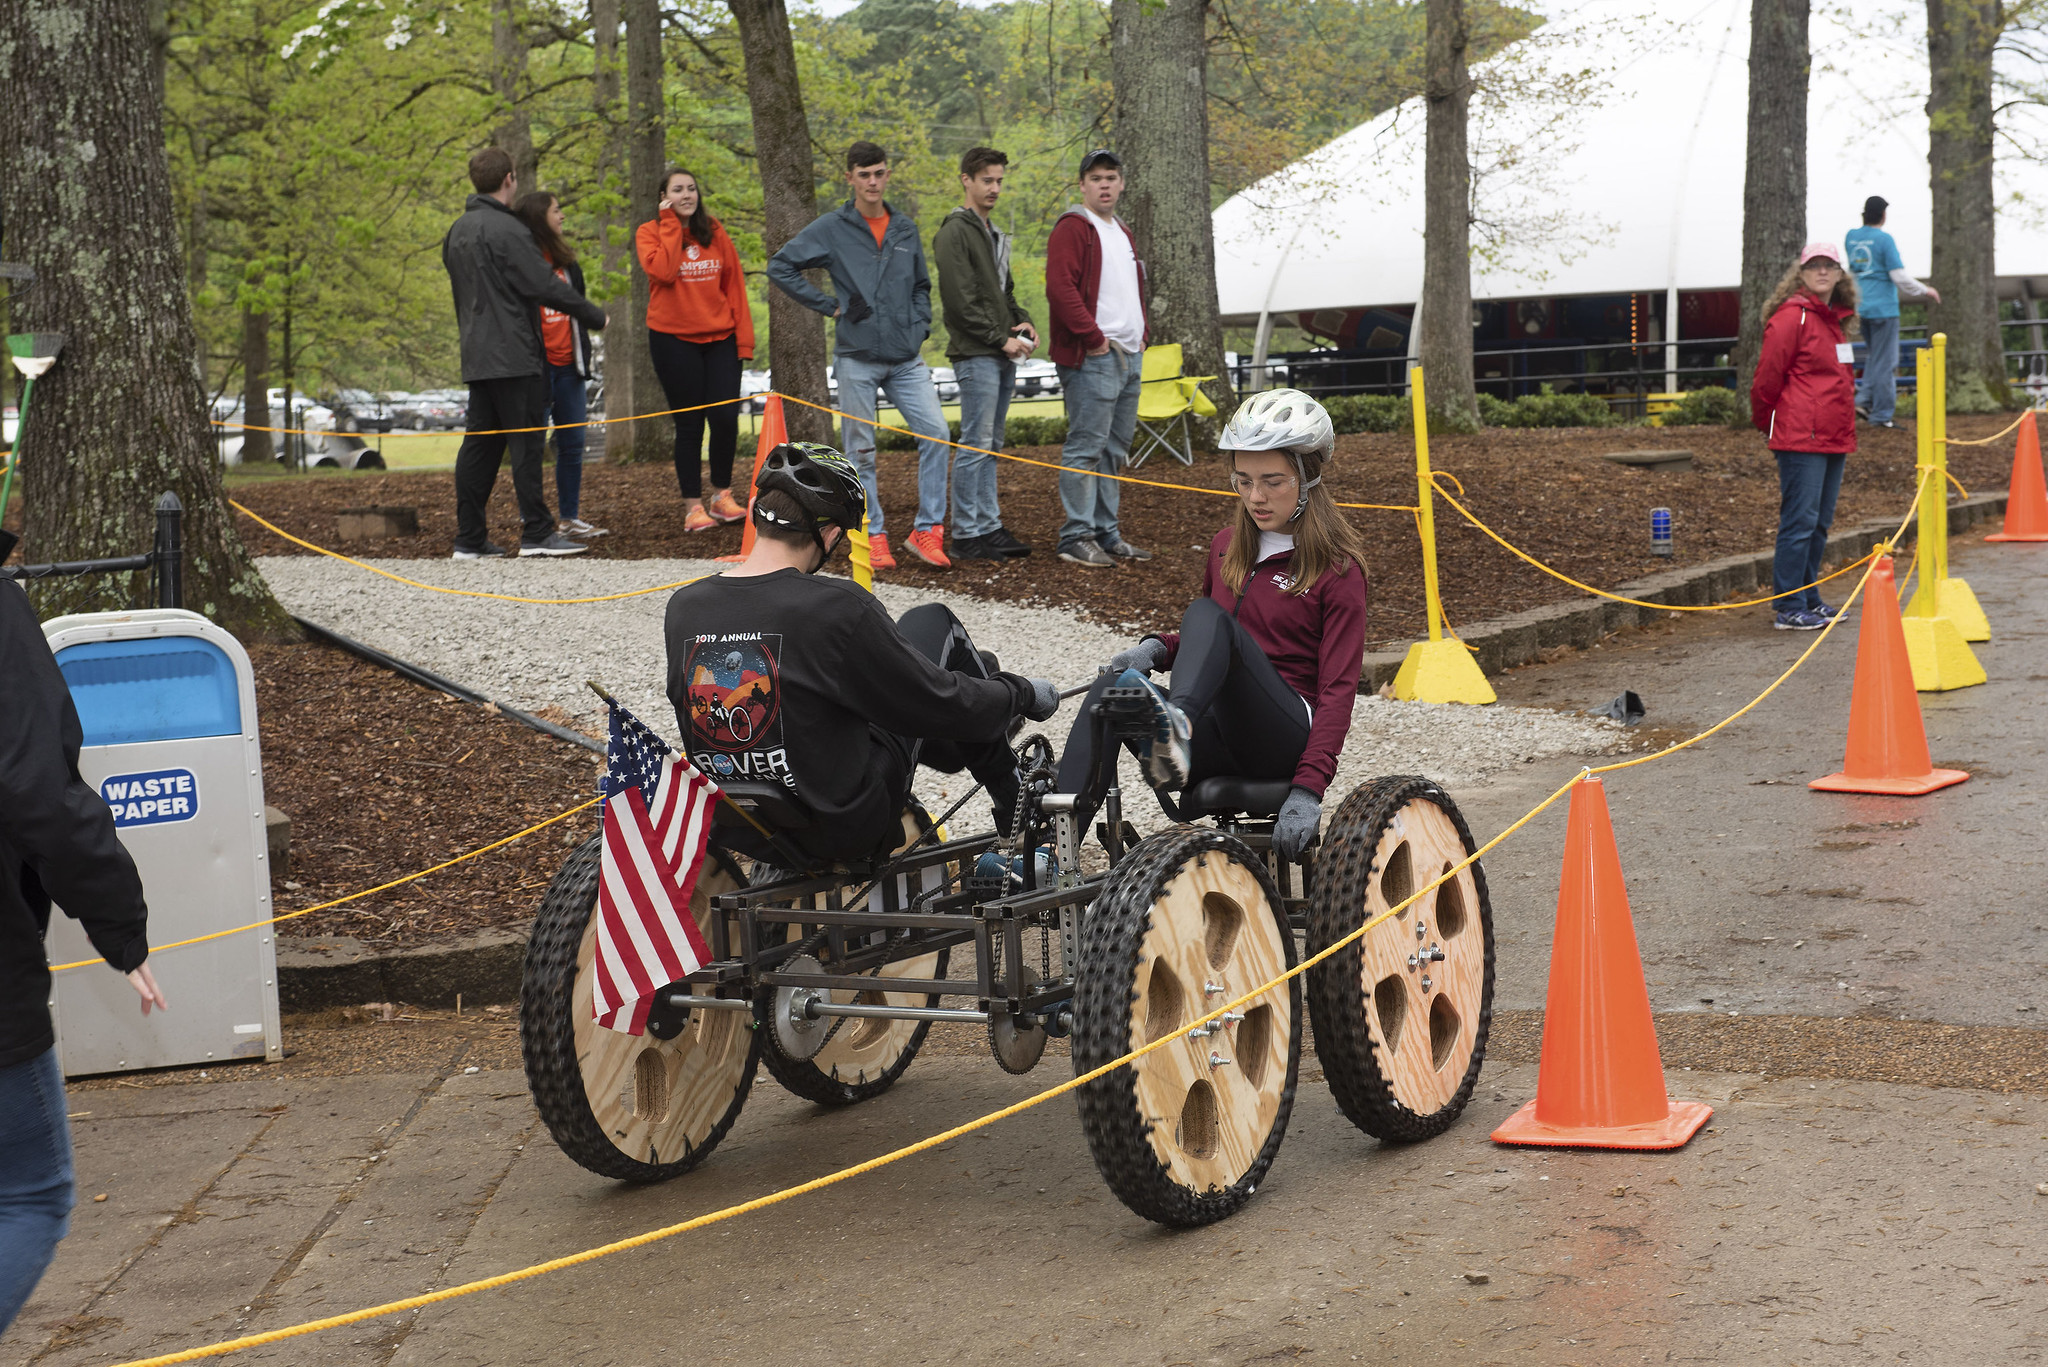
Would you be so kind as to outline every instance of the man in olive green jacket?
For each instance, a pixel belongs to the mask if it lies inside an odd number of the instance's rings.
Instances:
[[[959,450],[953,464],[954,558],[1001,560],[1029,555],[1030,548],[1001,526],[995,457],[984,452],[1001,450],[1008,406],[1014,388],[1016,362],[1029,356],[1039,340],[1027,313],[1016,303],[1009,263],[1010,240],[991,223],[990,214],[1001,193],[1007,166],[1004,152],[979,146],[964,153],[960,164],[964,203],[949,214],[935,235],[934,246],[948,347],[960,389],[961,445],[982,450]]]

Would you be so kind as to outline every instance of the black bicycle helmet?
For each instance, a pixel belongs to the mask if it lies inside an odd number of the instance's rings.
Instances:
[[[756,481],[757,494],[779,489],[792,497],[808,516],[803,524],[791,524],[762,506],[757,496],[752,516],[763,524],[790,530],[807,530],[823,552],[822,528],[835,525],[849,532],[865,527],[867,508],[865,488],[853,463],[838,450],[823,444],[797,442],[780,445],[769,452]]]

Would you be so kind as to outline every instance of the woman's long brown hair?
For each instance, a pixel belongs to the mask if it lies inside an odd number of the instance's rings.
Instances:
[[[1341,574],[1353,564],[1365,575],[1363,541],[1323,484],[1310,488],[1306,505],[1293,526],[1295,544],[1290,566],[1293,583],[1285,592],[1299,597],[1325,573]],[[1225,553],[1222,568],[1223,577],[1233,594],[1238,594],[1258,559],[1260,530],[1240,498],[1237,507],[1231,542]],[[1323,461],[1319,456],[1299,456],[1302,476],[1312,481],[1322,473]]]
[[[529,229],[551,265],[562,269],[576,263],[576,255],[564,238],[552,228],[547,219],[549,209],[557,203],[557,197],[550,192],[534,191],[522,196],[514,205],[514,212]]]
[[[698,191],[698,204],[686,222],[687,232],[703,247],[710,247],[713,241],[717,220],[709,214],[702,180],[694,171],[682,166],[672,166],[664,172],[661,183],[663,198],[666,194],[669,183],[676,175],[686,175],[691,178]]]
[[[1827,302],[1832,307],[1849,309],[1849,314],[1843,321],[1844,335],[1848,337],[1860,336],[1860,323],[1857,313],[1859,291],[1853,274],[1844,268]],[[1762,321],[1766,324],[1785,301],[1805,288],[1801,275],[1805,262],[1794,263],[1776,285],[1762,310]]]

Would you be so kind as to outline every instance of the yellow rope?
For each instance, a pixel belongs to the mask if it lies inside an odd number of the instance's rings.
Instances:
[[[1919,470],[1939,469],[1950,482],[1954,484],[1961,497],[1966,498],[1971,496],[1963,484],[1943,465],[1919,464],[1914,467]]]
[[[1439,486],[1436,492],[1469,522],[1515,556],[1541,571],[1594,596],[1659,610],[1704,612],[1730,610],[1760,605],[1825,584],[1873,560],[1879,552],[1875,550],[1812,583],[1761,598],[1729,603],[1705,605],[1683,605],[1649,602],[1606,591],[1584,583],[1551,567],[1516,547],[1478,518],[1460,502]]]
[[[337,906],[421,879],[431,874],[485,854],[586,810],[603,799],[594,798],[516,833],[409,875],[326,902],[260,921],[188,939],[150,947],[151,953],[205,942],[288,921]],[[52,965],[50,971],[59,972],[105,963],[101,957],[85,960]]]
[[[604,595],[573,598],[540,598],[444,587],[409,578],[314,544],[286,532],[234,500],[228,499],[229,506],[280,538],[309,550],[406,585],[442,594],[533,605],[576,605],[620,600],[673,590],[697,582],[696,578],[667,583],[649,588]]]
[[[1941,439],[1944,444],[1954,446],[1968,446],[1987,445],[2012,434],[2025,420],[2027,414],[2023,414],[2006,428],[1991,436],[1975,439],[1962,439],[1945,437]]]

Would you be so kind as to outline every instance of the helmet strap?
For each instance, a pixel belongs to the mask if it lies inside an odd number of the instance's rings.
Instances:
[[[1299,494],[1296,508],[1290,519],[1290,525],[1299,520],[1306,508],[1311,490],[1323,481],[1320,474],[1312,480],[1307,478],[1303,458],[1297,453],[1290,451],[1289,455],[1296,469]]]

